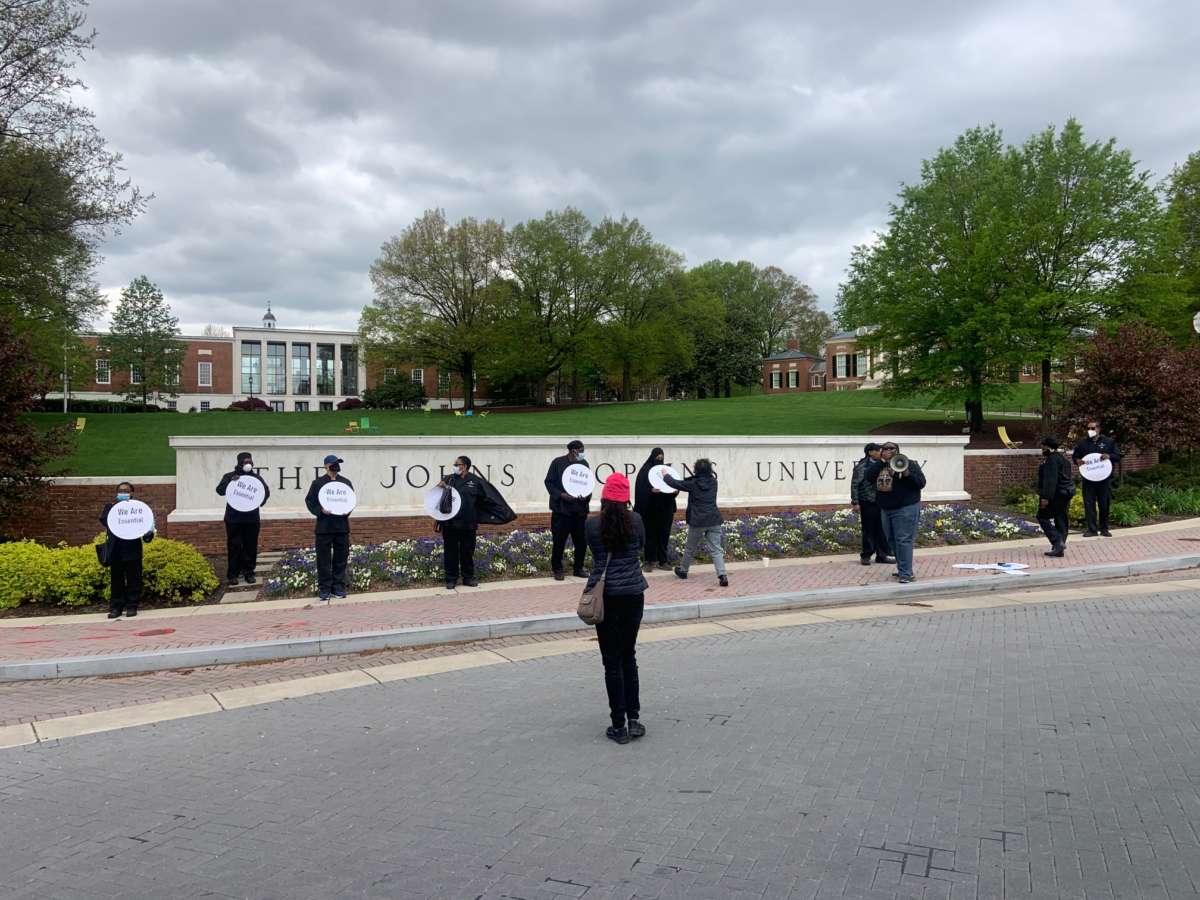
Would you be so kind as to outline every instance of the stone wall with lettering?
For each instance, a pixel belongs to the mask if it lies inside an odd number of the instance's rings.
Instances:
[[[470,457],[476,470],[498,487],[516,512],[544,512],[549,495],[544,482],[550,461],[564,453],[569,436],[558,439],[542,437],[478,437],[469,441],[443,437],[185,437],[170,438],[176,453],[176,506],[170,522],[214,522],[223,516],[224,501],[214,490],[223,473],[233,469],[238,451],[251,451],[258,471],[272,489],[270,501],[262,510],[263,519],[309,517],[303,501],[312,481],[321,474],[323,456],[332,452],[343,458],[342,474],[353,482],[359,500],[355,517],[424,516],[423,499],[461,453]],[[667,462],[687,474],[697,457],[711,458],[720,481],[720,503],[728,507],[769,507],[847,503],[850,476],[865,442],[879,437],[683,437],[652,439],[583,436],[588,460],[601,484],[614,471],[633,477],[655,445],[664,447]],[[968,499],[964,486],[964,437],[900,437],[901,451],[923,464],[929,484],[923,496],[930,501]]]

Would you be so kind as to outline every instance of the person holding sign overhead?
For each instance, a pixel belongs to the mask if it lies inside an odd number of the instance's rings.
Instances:
[[[1086,423],[1087,437],[1076,445],[1072,454],[1073,461],[1079,466],[1082,479],[1082,490],[1086,527],[1083,537],[1093,537],[1098,534],[1108,537],[1112,537],[1109,527],[1109,513],[1112,494],[1112,468],[1121,458],[1121,454],[1114,440],[1101,434],[1098,419],[1091,419]]]
[[[571,539],[574,550],[573,576],[586,577],[584,566],[587,548],[586,539],[586,523],[594,482],[586,457],[583,441],[576,439],[567,444],[567,454],[552,460],[544,482],[549,494],[549,506],[551,513],[552,548],[551,565],[555,580],[564,581],[563,560],[567,538]]]
[[[320,601],[328,603],[333,596],[343,600],[347,595],[347,578],[346,573],[350,541],[349,516],[356,503],[352,482],[340,474],[340,467],[343,460],[333,453],[324,457],[325,473],[313,481],[305,498],[306,508],[316,517],[315,536]]]
[[[672,489],[663,490],[663,485],[655,485],[652,481],[661,480],[662,470],[677,477],[664,463],[665,456],[663,448],[654,447],[636,476],[634,496],[634,511],[642,518],[646,532],[645,561],[647,570],[654,568],[669,570],[669,542],[671,529],[677,507],[676,502],[677,492]],[[652,474],[659,474],[658,479],[652,479]]]
[[[255,583],[254,571],[256,567],[258,538],[261,525],[259,508],[266,503],[270,495],[270,489],[255,470],[251,452],[237,453],[237,461],[233,471],[225,473],[215,490],[217,494],[226,497],[224,521],[227,538],[227,582],[233,586],[241,575],[247,584]]]
[[[153,514],[147,505],[133,499],[134,488],[130,482],[122,482],[117,486],[116,501],[105,506],[99,518],[107,531],[102,560],[110,569],[110,609],[107,618],[118,619],[123,613],[130,618],[137,616],[142,589],[143,573],[143,545],[154,539]]]
[[[484,495],[482,479],[471,471],[471,460],[465,456],[459,456],[454,460],[453,473],[445,477],[437,486],[455,491],[461,499],[459,508],[452,518],[437,524],[443,535],[444,565],[446,588],[451,591],[457,586],[461,570],[463,587],[477,587],[473,557],[479,520],[477,505]]]

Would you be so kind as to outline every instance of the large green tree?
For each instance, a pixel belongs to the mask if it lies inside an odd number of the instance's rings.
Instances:
[[[973,128],[921,166],[921,182],[902,187],[898,204],[891,204],[889,227],[873,244],[856,247],[838,301],[838,317],[844,327],[877,326],[867,340],[888,364],[887,389],[901,394],[931,392],[941,400],[964,403],[972,433],[982,431],[983,400],[1008,390],[999,376],[1021,361],[1023,350],[1011,339],[1020,308],[1010,293],[1015,232],[1013,193],[1018,189],[1015,172],[997,128]]]
[[[754,270],[755,289],[749,300],[749,311],[756,330],[761,360],[783,349],[786,338],[796,339],[803,351],[818,354],[825,339],[833,334],[832,319],[828,314],[818,308],[816,295],[809,286],[774,265]]]
[[[713,396],[731,395],[733,384],[748,386],[759,382],[765,347],[777,341],[781,330],[769,335],[769,329],[787,327],[781,320],[796,321],[792,314],[774,317],[769,313],[778,297],[774,285],[764,284],[764,276],[769,270],[762,270],[745,261],[735,263],[713,260],[691,270],[688,274],[696,289],[695,310],[687,323],[694,331],[695,354],[691,380]],[[770,294],[776,294],[772,300],[764,299]]]
[[[1200,150],[1190,155],[1184,163],[1173,170],[1167,185],[1168,216],[1173,236],[1172,251],[1185,300],[1177,322],[1168,323],[1168,329],[1177,335],[1191,326],[1191,319],[1200,309]]]
[[[434,364],[456,372],[462,380],[465,409],[474,408],[475,380],[482,352],[495,341],[495,329],[510,294],[510,287],[502,276],[506,236],[503,224],[492,220],[463,219],[457,225],[449,226],[443,210],[429,210],[402,232],[385,243],[369,272],[376,294],[359,321],[367,359],[378,364],[412,361]]]
[[[103,339],[103,348],[107,350],[111,368],[131,374],[130,381],[122,391],[127,400],[148,404],[153,396],[176,397],[185,346],[179,339],[179,324],[158,287],[144,275],[134,279],[122,292],[107,335]]]
[[[600,291],[605,299],[601,337],[606,354],[619,378],[619,396],[624,400],[632,399],[634,376],[651,377],[662,373],[657,363],[680,350],[678,326],[674,320],[676,291],[664,288],[667,276],[681,270],[683,259],[681,254],[655,241],[650,233],[638,220],[623,216],[618,220],[606,217],[596,228],[592,237],[596,247]]]
[[[1072,356],[1074,344],[1103,321],[1121,319],[1129,302],[1125,286],[1151,265],[1163,225],[1162,213],[1148,173],[1138,171],[1128,151],[1118,148],[1114,139],[1088,143],[1078,122],[1071,118],[1060,131],[1050,126],[1009,151],[1016,184],[1010,196],[1015,208],[1004,216],[1015,229],[1010,242],[1012,283],[1005,292],[1019,294],[1022,300],[1013,333],[1030,360],[1040,360],[1043,420],[1047,428],[1052,420],[1052,360]]]

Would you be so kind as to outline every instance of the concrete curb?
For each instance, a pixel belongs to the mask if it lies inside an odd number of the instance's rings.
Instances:
[[[588,630],[572,612],[540,616],[421,626],[340,635],[170,649],[140,653],[0,663],[0,682],[139,673],[304,657],[330,656],[409,647],[456,643],[522,635]],[[777,593],[646,606],[643,621],[649,624],[770,610],[808,609],[864,603],[913,600],[931,596],[983,594],[1050,585],[1085,583],[1200,567],[1200,554],[1038,572],[1022,577],[1004,575],[955,578],[906,585],[887,584]]]

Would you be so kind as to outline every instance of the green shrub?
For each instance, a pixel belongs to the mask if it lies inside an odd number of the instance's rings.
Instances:
[[[34,542],[26,540],[0,544],[0,610],[15,608],[25,603],[44,601],[47,593],[47,577],[53,568],[51,560],[53,551]]]
[[[62,606],[82,606],[108,599],[110,587],[109,573],[99,562],[91,545],[80,547],[61,547],[48,551],[51,555],[51,571],[47,572],[48,589],[46,601]]]
[[[1152,503],[1162,514],[1176,516],[1200,516],[1200,488],[1192,486],[1184,488],[1155,485],[1138,490],[1134,497]]]
[[[1142,524],[1143,518],[1134,505],[1125,501],[1116,501],[1110,505],[1110,524],[1122,527],[1130,527]]]
[[[1002,500],[1005,505],[1010,507],[1024,509],[1028,504],[1028,498],[1035,495],[1029,484],[1018,483],[1009,485],[1004,488],[1002,492]]]
[[[218,581],[208,561],[196,550],[188,544],[166,539],[156,539],[144,548],[144,593],[151,599],[178,602],[201,602],[218,587]]]

